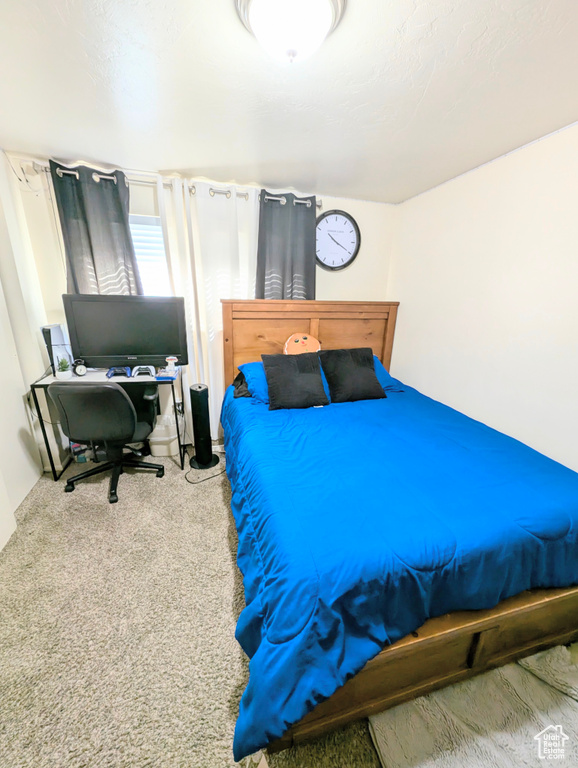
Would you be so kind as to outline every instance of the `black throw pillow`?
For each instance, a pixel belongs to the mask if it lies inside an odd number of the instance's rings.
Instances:
[[[234,398],[249,398],[252,396],[250,391],[249,391],[245,376],[241,370],[233,381],[234,388]]]
[[[269,395],[269,410],[288,408],[305,408],[321,405],[327,405],[329,402],[323,386],[318,354],[313,352],[293,355],[280,354],[276,355],[262,355],[263,363],[267,380]]]
[[[386,397],[385,393],[376,376],[372,349],[368,348],[357,348],[353,349],[329,350],[320,352],[319,356],[329,387],[332,402],[348,402],[369,399],[377,399]]]

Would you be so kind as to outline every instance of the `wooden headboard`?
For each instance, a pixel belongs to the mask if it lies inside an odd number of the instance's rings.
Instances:
[[[399,302],[315,301],[253,300],[222,300],[223,310],[223,323],[225,387],[233,382],[239,365],[248,362],[259,361],[261,354],[277,354],[283,352],[285,342],[293,333],[307,333],[320,340],[323,349],[362,347],[371,347],[386,368],[390,367],[397,311]]]

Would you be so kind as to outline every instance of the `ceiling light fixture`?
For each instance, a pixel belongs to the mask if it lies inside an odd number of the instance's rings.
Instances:
[[[235,0],[237,11],[241,20],[247,29],[251,32],[270,55],[279,60],[286,62],[301,61],[312,55],[321,45],[327,36],[336,28],[342,17],[345,10],[346,0]]]

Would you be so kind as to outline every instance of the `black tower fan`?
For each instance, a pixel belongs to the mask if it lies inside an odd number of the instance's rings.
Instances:
[[[190,466],[197,469],[207,469],[216,466],[219,462],[219,457],[212,453],[212,446],[208,402],[208,387],[203,384],[195,384],[190,387],[190,397],[193,426],[193,434],[195,454],[190,460]]]

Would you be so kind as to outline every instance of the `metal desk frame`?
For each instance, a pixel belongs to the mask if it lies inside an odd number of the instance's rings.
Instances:
[[[109,379],[106,376],[106,371],[89,371],[84,377],[74,376],[70,379],[62,380],[51,374],[43,376],[31,385],[31,391],[43,438],[54,482],[58,480],[73,460],[71,455],[59,473],[57,472],[37,395],[37,389],[46,389],[55,382],[64,383],[68,381],[76,383],[88,382],[104,383],[108,382],[139,385],[154,384],[161,386],[170,384],[171,390],[179,451],[180,469],[184,470],[186,451],[186,444],[182,438],[179,423],[179,416],[184,415],[183,383],[182,371],[179,372],[181,401],[180,402],[180,410],[176,399],[175,386],[176,380],[158,380],[151,376],[140,376],[133,378],[116,376]]]

